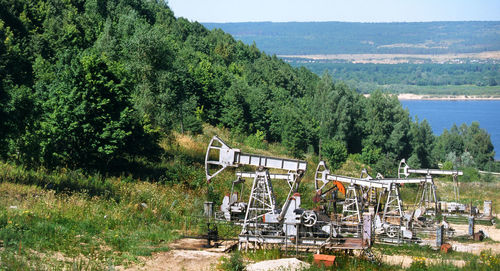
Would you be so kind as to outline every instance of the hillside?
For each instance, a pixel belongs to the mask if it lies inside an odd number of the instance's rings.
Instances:
[[[0,144],[0,269],[15,270],[38,269],[112,269],[116,265],[137,264],[153,253],[168,250],[170,242],[183,234],[201,233],[205,224],[196,220],[205,198],[218,203],[235,177],[229,170],[217,183],[207,186],[203,167],[206,144],[213,135],[218,134],[234,146],[246,151],[306,159],[313,169],[321,155],[335,171],[356,174],[364,166],[388,176],[395,176],[399,159],[406,158],[414,167],[436,167],[439,162],[446,168],[462,168],[468,172],[463,181],[471,182],[490,181],[494,194],[496,184],[492,176],[480,176],[477,169],[499,170],[500,164],[493,161],[494,150],[488,133],[477,123],[452,127],[437,138],[427,122],[412,119],[395,97],[376,91],[368,98],[327,74],[319,76],[305,68],[292,66],[277,57],[266,54],[254,45],[247,45],[221,30],[208,30],[201,24],[176,17],[165,2],[141,0],[59,0],[33,1],[6,0],[0,2]],[[307,171],[303,193],[312,194],[312,171]],[[305,200],[304,206],[311,207],[311,200]]]
[[[305,67],[319,75],[326,71],[332,74],[335,80],[342,80],[359,92],[366,93],[379,89],[393,93],[435,94],[440,95],[469,95],[500,96],[500,50],[500,22],[439,22],[417,23],[357,23],[335,22],[299,22],[277,23],[263,22],[261,23],[204,23],[209,28],[219,28],[248,44],[255,44],[267,53],[276,54],[287,62],[296,67]]]
[[[490,21],[492,22],[439,22],[405,23],[362,23],[340,22],[289,22],[279,23],[265,22],[233,23],[203,23],[209,29],[219,28],[248,44],[255,42],[259,48],[269,54],[286,55],[353,54],[444,54],[475,53],[487,51],[500,51],[500,22]]]
[[[85,169],[114,173],[119,173],[142,164],[161,160],[164,155],[156,142],[174,132],[199,134],[204,123],[226,127],[236,136],[251,137],[250,141],[282,142],[291,156],[302,157],[307,153],[319,153],[323,146],[332,153],[341,152],[337,162],[345,160],[347,154],[367,155],[381,172],[387,173],[385,167],[405,158],[424,167],[444,162],[450,152],[459,157],[464,153],[472,153],[475,165],[481,168],[493,168],[493,147],[487,133],[477,125],[453,131],[462,142],[456,143],[444,138],[434,138],[428,123],[412,120],[396,99],[380,92],[367,98],[327,74],[320,77],[305,68],[295,68],[276,57],[265,54],[253,45],[246,45],[220,30],[208,30],[200,24],[175,17],[167,5],[148,1],[129,2],[124,0],[109,1],[106,5],[98,5],[92,0],[56,3],[46,2],[37,3],[14,1],[2,4],[0,27],[1,80],[0,156],[7,160],[32,167]],[[474,140],[469,130],[482,135],[481,140]],[[435,150],[434,142],[441,147]]]

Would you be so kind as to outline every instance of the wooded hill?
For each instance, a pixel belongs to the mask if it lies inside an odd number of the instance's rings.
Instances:
[[[321,54],[434,54],[471,53],[500,50],[500,21],[459,21],[454,22],[370,23],[344,22],[285,22],[281,23],[267,22],[221,23],[202,23],[209,29],[219,28],[248,44],[256,43],[259,48],[269,54],[286,55]]]
[[[348,154],[354,154],[384,173],[402,158],[408,158],[413,167],[426,167],[447,161],[453,166],[492,167],[493,149],[488,133],[476,124],[453,129],[436,138],[426,121],[412,120],[395,98],[376,91],[368,100],[341,82],[335,83],[327,73],[321,77],[304,68],[294,68],[276,57],[263,53],[254,45],[247,45],[220,30],[208,30],[201,24],[176,17],[164,1],[122,0],[88,0],[54,1],[0,0],[0,142],[0,153],[3,158],[26,166],[53,168],[62,167],[92,169],[107,172],[131,170],[127,165],[132,161],[168,159],[158,146],[158,139],[167,137],[174,130],[184,133],[201,133],[204,124],[227,127],[233,135],[248,139],[249,145],[263,141],[282,142],[292,156],[299,157],[321,151],[333,164],[338,165],[346,159]]]
[[[360,92],[369,93],[377,89],[397,93],[433,94],[444,95],[500,95],[500,67],[499,63],[500,37],[500,22],[491,21],[487,22],[458,22],[382,23],[320,22],[296,22],[274,23],[268,22],[246,23],[203,23],[210,29],[219,28],[231,34],[237,39],[249,44],[255,44],[261,49],[270,54],[276,54],[295,67],[306,67],[320,76],[326,70],[337,80],[341,80]],[[477,54],[486,52],[489,56]]]
[[[500,95],[500,64],[406,64],[366,64],[315,62],[291,60],[289,63],[294,66],[303,66],[316,73],[320,74],[326,71],[330,72],[335,79],[343,81],[356,88],[359,92],[366,93],[372,92],[376,89],[386,89],[392,93],[412,93],[437,94]],[[449,88],[450,90],[442,89],[440,88]],[[468,90],[457,90],[463,88]]]

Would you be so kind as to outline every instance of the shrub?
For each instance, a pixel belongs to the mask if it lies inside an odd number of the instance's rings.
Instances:
[[[427,266],[425,260],[426,259],[421,257],[417,257],[413,259],[413,261],[410,266],[408,270],[414,271],[421,270],[427,270]]]
[[[245,270],[245,265],[243,261],[243,259],[239,251],[235,251],[237,252],[232,253],[229,259],[225,257],[222,258],[222,262],[219,267],[221,270],[234,271],[240,271]]]
[[[260,149],[267,149],[267,144],[265,141],[266,134],[263,132],[259,130],[256,130],[258,131],[254,134],[250,135],[244,140],[244,144],[253,148]]]
[[[336,169],[340,168],[341,164],[346,161],[347,157],[347,149],[344,143],[340,141],[333,140],[329,140],[324,142],[322,146],[321,153],[325,159],[329,162],[332,169]]]
[[[463,178],[462,176],[461,181],[468,182],[472,182],[479,181],[480,179],[480,175],[477,169],[471,167],[467,167],[463,169]]]
[[[381,150],[380,148],[376,148],[372,146],[365,146],[362,151],[361,158],[362,162],[366,163],[367,164],[372,165],[376,164],[378,160],[380,160],[382,156],[381,154]]]

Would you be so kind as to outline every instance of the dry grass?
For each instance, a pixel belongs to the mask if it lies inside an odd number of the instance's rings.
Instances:
[[[474,206],[478,206],[482,212],[482,207],[485,200],[491,200],[492,202],[493,212],[496,213],[500,212],[500,181],[496,180],[489,182],[465,182],[459,183],[460,193],[460,201],[464,203],[471,203],[471,201]],[[454,201],[453,182],[442,179],[438,179],[436,182],[438,192],[443,200]]]

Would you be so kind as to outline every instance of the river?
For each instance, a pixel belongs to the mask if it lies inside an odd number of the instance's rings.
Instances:
[[[469,125],[474,121],[479,122],[480,128],[484,128],[491,136],[491,140],[495,150],[495,160],[500,160],[500,101],[496,100],[482,100],[478,101],[456,100],[404,100],[400,101],[404,108],[408,109],[412,117],[418,116],[419,120],[427,119],[433,130],[436,135],[440,135],[444,129],[450,129],[454,123],[459,126],[463,123]]]

